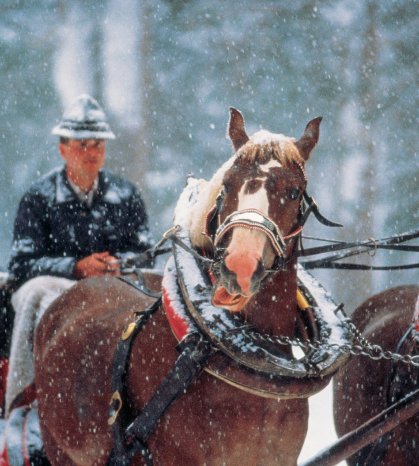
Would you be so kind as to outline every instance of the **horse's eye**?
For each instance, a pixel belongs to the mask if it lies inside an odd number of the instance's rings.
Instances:
[[[300,191],[300,189],[298,188],[293,188],[289,191],[288,196],[290,200],[295,200],[299,197]]]

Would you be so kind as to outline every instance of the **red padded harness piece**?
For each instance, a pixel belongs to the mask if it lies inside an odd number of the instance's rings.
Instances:
[[[416,301],[414,314],[413,319],[413,321],[415,329],[416,332],[419,333],[419,295]]]
[[[162,290],[162,297],[164,309],[166,313],[170,326],[175,336],[178,341],[182,340],[190,331],[190,326],[186,321],[176,310],[173,302],[169,293],[167,289],[163,287]]]

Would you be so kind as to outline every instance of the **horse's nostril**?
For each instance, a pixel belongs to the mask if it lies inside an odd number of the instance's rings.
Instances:
[[[264,266],[262,260],[259,260],[257,264],[257,265],[256,269],[251,278],[251,293],[255,293],[259,291],[262,280],[264,279],[266,275]]]
[[[228,291],[229,293],[234,294],[241,294],[241,289],[238,283],[236,274],[227,267],[223,260],[220,267],[220,278],[223,285]]]
[[[265,269],[262,260],[250,255],[234,255],[234,253],[225,254],[225,255],[220,267],[220,279],[223,284],[230,293],[238,293],[244,296],[248,296],[258,291],[260,287],[261,282],[265,276]]]
[[[256,270],[254,274],[255,278],[261,278],[265,277],[266,273],[266,269],[264,264],[262,260],[259,260],[258,263]]]

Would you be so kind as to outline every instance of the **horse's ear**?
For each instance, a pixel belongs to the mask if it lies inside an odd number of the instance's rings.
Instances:
[[[300,139],[295,143],[302,157],[306,160],[308,159],[312,150],[318,141],[319,137],[319,130],[320,124],[322,120],[322,117],[317,117],[309,122],[306,127],[304,133]]]
[[[244,120],[243,116],[240,111],[230,106],[230,117],[228,125],[228,136],[231,140],[234,148],[236,151],[247,142],[249,138],[245,131]]]

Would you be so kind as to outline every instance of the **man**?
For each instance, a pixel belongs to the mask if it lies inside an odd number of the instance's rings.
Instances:
[[[150,248],[152,244],[145,207],[141,197],[132,184],[104,170],[106,141],[115,137],[108,124],[103,110],[93,98],[87,95],[80,95],[64,114],[60,123],[51,133],[60,137],[58,148],[66,166],[54,170],[34,183],[21,200],[15,222],[13,244],[9,270],[20,287],[11,298],[16,313],[12,339],[6,395],[6,412],[28,399],[33,380],[33,335],[35,326],[50,303],[79,279],[107,275],[118,276],[121,272],[121,262]],[[145,261],[143,265],[151,265]]]

